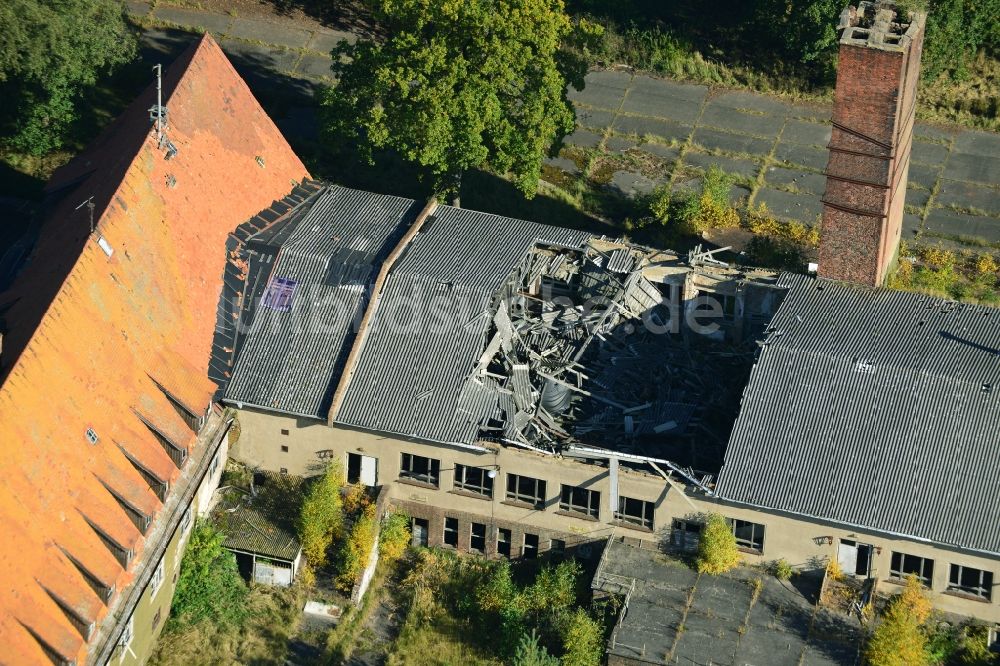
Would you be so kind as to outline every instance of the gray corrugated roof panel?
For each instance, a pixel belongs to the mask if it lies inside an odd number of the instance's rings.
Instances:
[[[787,274],[779,282],[790,291],[770,324],[769,336],[754,367],[728,447],[717,491],[730,500],[991,553],[1000,553],[1000,495],[996,483],[1000,469],[1000,310],[956,303],[922,295],[859,287]]]
[[[266,302],[257,306],[225,392],[227,400],[303,416],[325,418],[332,389],[339,375],[339,368],[350,348],[374,278],[383,259],[415,217],[421,205],[413,200],[367,193],[331,186],[303,204],[293,227],[267,240],[281,245],[271,267],[268,253],[259,253],[252,262],[267,278],[264,283],[273,283],[279,278],[292,281],[289,309],[268,307]]]
[[[341,424],[447,443],[474,443],[482,421],[499,416],[497,390],[480,387],[468,379],[488,342],[485,338],[492,322],[488,310],[494,294],[536,242],[579,247],[591,234],[441,205],[394,267],[384,289],[337,420]]]

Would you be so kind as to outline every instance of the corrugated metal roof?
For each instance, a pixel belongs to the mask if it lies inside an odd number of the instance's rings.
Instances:
[[[219,529],[225,534],[224,548],[235,550],[294,563],[301,549],[301,545],[293,534],[271,520],[262,512],[251,506],[239,506],[231,511],[219,511],[215,514]]]
[[[250,246],[255,242],[281,243],[265,282],[288,278],[296,283],[289,312],[264,306],[256,309],[246,339],[240,346],[235,366],[225,393],[226,399],[302,416],[324,418],[336,377],[356,332],[357,324],[368,298],[372,279],[385,255],[415,217],[421,205],[412,200],[328,186],[301,204],[278,238],[260,239],[253,235],[246,240]],[[251,267],[267,264],[268,253],[260,252],[250,263]]]
[[[786,274],[779,283],[790,291],[770,324],[769,333],[752,373],[725,457],[717,492],[731,500],[992,553],[1000,553],[1000,493],[996,484],[1000,470],[1000,310],[883,289],[871,289]]]
[[[336,421],[342,424],[447,443],[471,443],[476,439],[481,421],[499,416],[498,395],[495,389],[468,379],[488,342],[485,338],[491,323],[489,311],[493,296],[535,242],[579,246],[591,236],[586,233],[442,205],[397,263],[385,286],[356,370]]]

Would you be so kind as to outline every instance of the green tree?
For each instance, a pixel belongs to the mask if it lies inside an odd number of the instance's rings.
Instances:
[[[322,475],[313,481],[306,493],[296,521],[296,529],[306,558],[313,567],[320,567],[326,563],[329,548],[343,527],[343,509],[340,491],[345,482],[341,465],[335,462],[329,465]]]
[[[458,195],[462,171],[483,166],[501,174],[510,173],[516,186],[529,198],[536,193],[542,160],[551,146],[574,128],[574,112],[566,97],[566,79],[582,80],[580,49],[562,48],[571,43],[578,46],[595,28],[577,29],[564,12],[563,0],[372,0],[374,16],[388,37],[381,40],[360,40],[354,44],[341,43],[333,50],[335,75],[340,83],[322,93],[324,124],[337,145],[358,141],[363,154],[371,161],[374,150],[392,149],[430,173],[436,192]]]
[[[538,638],[534,630],[529,634],[523,635],[517,647],[513,660],[513,666],[559,666],[561,660],[549,654],[545,647],[538,642]]]
[[[343,591],[349,593],[354,586],[359,581],[374,547],[375,539],[379,529],[375,505],[367,505],[355,521],[339,553],[337,585]]]
[[[604,636],[601,624],[590,616],[584,609],[578,608],[568,616],[562,633],[564,653],[561,661],[564,666],[597,666],[601,663],[604,653]]]
[[[381,558],[388,563],[396,562],[405,552],[411,541],[410,516],[402,512],[393,512],[385,517],[381,526],[379,544]]]
[[[135,54],[136,40],[125,19],[125,4],[120,0],[4,0],[0,5],[0,95],[5,101],[0,107],[0,128],[6,144],[15,149],[36,154],[45,153],[61,145],[73,117],[74,106],[82,91],[96,83],[99,76],[130,60]]]
[[[770,35],[774,43],[793,59],[813,69],[818,83],[827,83],[833,81],[839,36],[836,30],[840,13],[849,4],[844,0],[809,0],[792,2],[788,0],[757,0],[757,15],[764,34]],[[750,43],[750,48],[763,46]]]
[[[696,562],[699,573],[719,574],[730,570],[739,564],[740,558],[732,528],[728,521],[720,515],[710,513],[700,536]]]
[[[227,625],[239,622],[245,617],[244,601],[249,590],[239,574],[235,556],[222,547],[226,535],[217,531],[208,523],[199,521],[194,528],[182,560],[181,568],[171,607],[171,622],[180,625],[192,624],[204,619],[210,619],[221,625]]]
[[[891,601],[879,621],[867,645],[865,652],[866,663],[870,666],[923,666],[931,663],[928,647],[928,639],[924,626],[930,615],[931,605],[921,582],[915,576],[910,576],[903,591]]]

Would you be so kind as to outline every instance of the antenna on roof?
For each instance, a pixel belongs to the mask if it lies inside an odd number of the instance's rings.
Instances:
[[[92,195],[77,206],[75,209],[76,211],[85,206],[88,208],[89,213],[90,231],[92,235],[95,229],[94,220],[94,215],[95,205],[93,202],[93,195]]]
[[[155,106],[151,107],[149,111],[151,120],[155,122],[158,144],[162,144],[164,135],[163,132],[166,122],[167,114],[167,110],[162,104],[162,64],[157,64],[152,68],[156,71],[157,81],[157,102]]]

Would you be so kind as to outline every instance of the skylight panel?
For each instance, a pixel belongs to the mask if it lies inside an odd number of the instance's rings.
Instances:
[[[287,277],[275,277],[269,284],[264,294],[262,302],[263,307],[282,312],[287,312],[291,311],[293,298],[298,285],[298,281]]]

